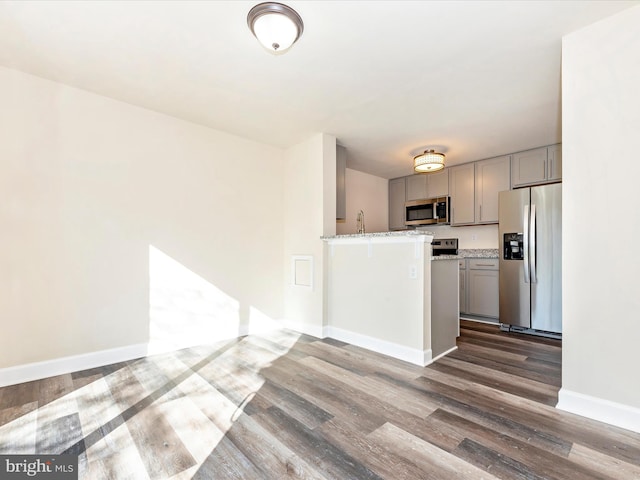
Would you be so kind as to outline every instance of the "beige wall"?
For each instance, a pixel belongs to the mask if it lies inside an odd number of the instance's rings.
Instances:
[[[331,239],[327,241],[327,261],[330,280],[327,290],[328,303],[327,314],[327,336],[419,365],[425,366],[432,361],[431,247],[432,236],[410,236],[399,235],[388,237],[356,237]],[[458,262],[451,262],[451,267],[456,313],[457,303]],[[448,342],[455,342],[456,328]]]
[[[636,429],[640,429],[640,389],[638,382],[638,347],[640,343],[638,279],[640,260],[634,248],[640,233],[640,215],[638,211],[638,193],[640,138],[640,37],[637,32],[640,21],[640,7],[634,7],[563,38],[563,292],[563,381],[560,406],[573,407],[582,398],[571,394],[585,395],[585,406],[598,400],[614,402],[635,409],[626,412],[637,419]]]
[[[211,310],[184,309],[178,304],[186,298],[171,298],[174,303],[165,307],[163,320],[179,327],[182,321],[214,319],[221,328],[246,326],[252,316],[282,317],[283,151],[25,74],[0,67],[0,275],[0,368],[147,342],[150,328],[150,260],[169,257],[181,271],[226,305],[216,310],[229,316],[215,317]],[[201,291],[179,292],[184,297]]]
[[[365,218],[365,225],[367,233],[388,231],[388,180],[383,178],[347,168],[346,173],[346,219],[337,223],[337,234],[351,234],[357,232],[357,216],[359,211],[363,210]]]
[[[421,351],[430,348],[430,335],[423,336],[425,307],[423,300],[429,301],[431,294],[423,295],[426,280],[430,289],[428,274],[429,258],[425,259],[425,243],[419,244],[420,257],[416,258],[416,241],[408,237],[395,237],[395,242],[374,239],[365,241],[332,245],[333,254],[329,256],[331,282],[329,286],[330,308],[329,326],[341,329]],[[415,268],[416,278],[409,278],[410,267]]]
[[[323,336],[325,293],[324,246],[320,236],[335,234],[336,188],[336,138],[325,134],[316,134],[307,140],[285,151],[284,202],[284,318],[290,326],[303,332],[318,336]],[[294,286],[291,271],[292,256],[310,256],[313,260],[313,288]]]

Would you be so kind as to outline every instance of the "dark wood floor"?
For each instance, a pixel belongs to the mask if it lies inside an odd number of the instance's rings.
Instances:
[[[463,321],[458,350],[425,369],[333,340],[319,340],[287,331],[247,337],[223,344],[199,347],[0,389],[0,453],[73,453],[79,455],[81,479],[190,479],[280,479],[284,478],[327,479],[636,479],[640,478],[640,435],[556,410],[557,393],[561,383],[561,350],[560,341],[498,332],[494,326]]]

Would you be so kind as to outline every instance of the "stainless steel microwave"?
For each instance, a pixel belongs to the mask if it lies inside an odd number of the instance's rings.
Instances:
[[[428,199],[409,201],[405,203],[405,225],[410,226],[438,224],[449,224],[450,220],[450,196]]]

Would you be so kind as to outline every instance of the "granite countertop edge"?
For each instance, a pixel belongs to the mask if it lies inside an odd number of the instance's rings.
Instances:
[[[476,258],[497,259],[499,258],[498,249],[459,249],[457,255],[444,255],[436,256],[432,257],[432,260],[455,260],[469,258]]]
[[[344,234],[334,235],[320,236],[321,240],[333,240],[337,239],[360,238],[375,238],[384,237],[407,236],[414,236],[427,235],[434,236],[434,232],[424,231],[410,230],[412,231],[400,231],[382,232],[378,232],[359,234]]]
[[[374,238],[397,237],[401,237],[427,235],[434,236],[433,232],[422,230],[409,230],[407,231],[378,232],[359,234],[345,234],[320,236],[320,239],[326,241],[340,239]],[[497,248],[495,249],[459,249],[457,255],[443,255],[431,257],[434,260],[454,260],[468,258],[477,258],[496,259],[499,257]]]

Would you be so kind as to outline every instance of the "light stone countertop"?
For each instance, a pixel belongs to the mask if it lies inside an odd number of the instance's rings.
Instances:
[[[322,236],[321,239],[325,241],[340,239],[355,239],[401,237],[427,235],[434,236],[433,232],[422,230],[405,230],[401,231],[378,232],[361,234],[347,234]],[[459,249],[457,255],[446,255],[434,256],[432,260],[453,260],[467,258],[478,258],[495,259],[499,258],[498,249]]]
[[[449,260],[469,258],[479,258],[494,259],[498,259],[499,257],[498,249],[459,249],[457,255],[445,255],[435,256],[431,259],[436,260]]]
[[[324,240],[346,239],[349,238],[374,238],[385,237],[408,236],[412,236],[427,235],[434,236],[434,233],[432,232],[421,230],[406,230],[400,231],[379,232],[359,234],[348,234],[334,235],[322,236],[321,239]]]

